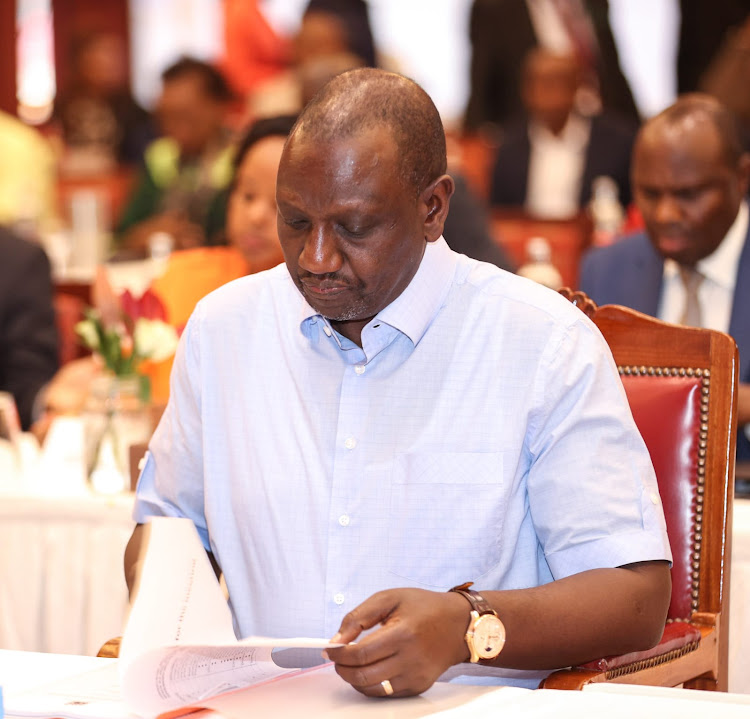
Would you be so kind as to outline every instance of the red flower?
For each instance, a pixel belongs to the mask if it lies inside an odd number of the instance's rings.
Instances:
[[[125,290],[120,297],[120,301],[123,313],[134,322],[140,318],[155,320],[167,321],[167,317],[166,310],[163,303],[151,289],[147,289],[137,300],[129,290]]]

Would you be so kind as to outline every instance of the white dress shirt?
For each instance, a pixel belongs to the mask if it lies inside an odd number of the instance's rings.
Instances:
[[[713,253],[696,263],[696,268],[705,277],[698,288],[698,295],[701,308],[702,327],[728,333],[730,322],[740,256],[743,248],[748,229],[749,213],[747,203],[743,201],[736,218],[721,243]],[[658,315],[659,319],[673,323],[679,323],[685,304],[685,289],[680,276],[678,263],[667,258],[664,263],[662,287]]]
[[[526,210],[535,216],[547,218],[568,218],[574,216],[579,210],[579,200],[591,125],[590,120],[573,113],[558,137],[544,127],[530,120],[528,132],[531,147],[526,196]]]

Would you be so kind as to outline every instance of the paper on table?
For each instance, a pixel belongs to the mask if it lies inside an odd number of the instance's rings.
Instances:
[[[153,716],[188,706],[199,706],[201,701],[211,696],[297,673],[303,670],[281,668],[274,663],[270,652],[277,647],[302,647],[322,649],[334,646],[325,639],[302,638],[280,639],[253,637],[238,642],[234,635],[230,610],[191,520],[175,518],[154,518],[146,528],[146,550],[139,579],[137,592],[123,639],[120,654],[120,678],[123,699],[133,711],[144,716]]]

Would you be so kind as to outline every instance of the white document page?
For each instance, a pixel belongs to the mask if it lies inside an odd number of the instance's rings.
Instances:
[[[194,526],[189,519],[156,518],[147,525],[146,549],[136,594],[120,650],[120,680],[123,699],[132,710],[141,715],[151,717],[186,706],[197,706],[208,697],[300,672],[296,669],[281,668],[274,663],[271,656],[272,649],[280,647],[301,647],[322,649],[333,646],[326,639],[304,638],[280,639],[252,637],[239,642],[235,638],[230,610]]]

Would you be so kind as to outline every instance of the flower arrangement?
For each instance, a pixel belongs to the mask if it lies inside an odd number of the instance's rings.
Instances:
[[[119,378],[138,374],[139,365],[145,360],[160,361],[173,355],[177,347],[178,337],[176,330],[165,321],[166,314],[162,303],[154,293],[148,290],[137,300],[127,289],[115,302],[105,302],[102,307],[86,309],[85,319],[76,324],[75,330],[85,346],[101,357],[107,369]]]

